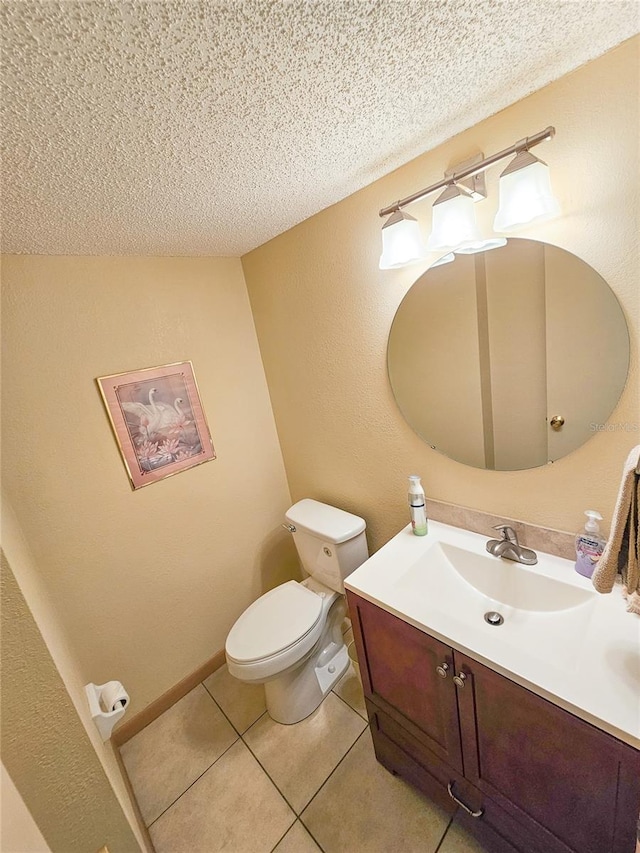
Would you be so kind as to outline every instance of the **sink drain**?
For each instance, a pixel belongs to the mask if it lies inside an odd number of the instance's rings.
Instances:
[[[490,611],[484,614],[484,619],[489,625],[496,626],[503,624],[504,618],[501,614],[495,611]]]

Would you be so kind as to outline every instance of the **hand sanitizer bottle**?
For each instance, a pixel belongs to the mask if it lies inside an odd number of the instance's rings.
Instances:
[[[575,571],[590,579],[597,563],[605,548],[606,540],[600,534],[598,521],[602,521],[602,517],[597,511],[589,510],[584,513],[589,519],[585,525],[584,531],[578,534],[575,541],[576,551]]]
[[[415,474],[409,477],[409,489],[408,498],[410,511],[412,530],[415,535],[419,536],[423,536],[427,534],[428,530],[425,495],[421,483],[421,478]]]

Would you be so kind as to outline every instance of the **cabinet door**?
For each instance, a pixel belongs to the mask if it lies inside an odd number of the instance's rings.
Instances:
[[[452,681],[453,671],[453,654],[450,648],[414,627],[365,600],[348,592],[349,604],[365,695],[451,766],[462,770],[456,691]],[[444,676],[438,674],[438,667]]]
[[[458,690],[465,777],[523,823],[535,838],[546,837],[545,849],[549,851],[576,851],[580,853],[628,853],[633,850],[639,798],[637,752],[529,691],[455,651],[455,670],[466,674],[465,686]]]

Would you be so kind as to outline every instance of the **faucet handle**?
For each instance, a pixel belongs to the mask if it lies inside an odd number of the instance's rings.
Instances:
[[[501,531],[503,540],[512,542],[517,544],[518,542],[517,536],[515,532],[511,526],[504,524],[494,525],[493,529]]]

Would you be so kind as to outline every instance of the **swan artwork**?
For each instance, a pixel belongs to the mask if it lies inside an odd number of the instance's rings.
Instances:
[[[181,430],[190,422],[181,407],[184,402],[183,398],[177,397],[173,405],[156,401],[155,396],[158,392],[156,388],[151,388],[148,393],[148,405],[140,402],[122,402],[122,407],[125,412],[135,416],[138,420],[139,441],[148,441],[154,434],[169,431],[173,432]]]
[[[132,487],[136,489],[186,470],[216,457],[191,362],[185,361],[98,377],[97,382],[117,444],[122,456]]]
[[[194,424],[193,422],[182,409],[183,399],[179,397],[174,402],[173,410],[169,410],[167,413],[167,417],[171,416],[171,420],[168,426],[168,431],[173,435],[180,433],[184,433],[187,427]]]
[[[170,429],[172,430],[181,429],[189,423],[189,420],[181,407],[184,402],[183,398],[179,397],[175,399],[173,406],[163,403],[156,404],[160,412],[160,421],[157,429]]]
[[[138,428],[143,439],[148,439],[154,430],[150,428],[153,423],[154,427],[158,414],[158,410],[155,402],[154,397],[157,392],[157,388],[151,388],[148,393],[149,405],[138,402],[130,402],[122,401],[121,406],[124,411],[135,416],[139,419]]]

